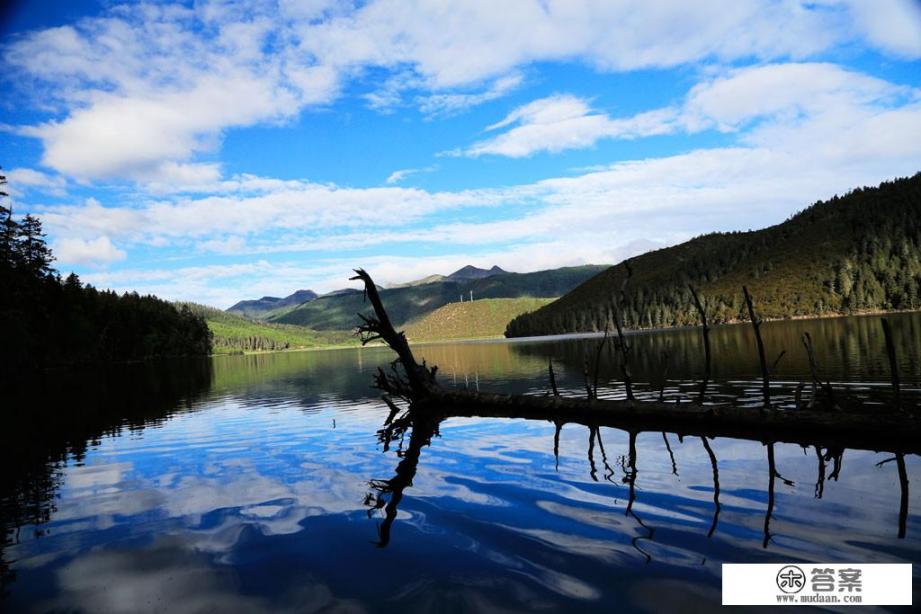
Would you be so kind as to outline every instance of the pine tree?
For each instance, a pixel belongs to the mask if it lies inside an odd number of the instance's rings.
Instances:
[[[6,206],[9,195],[5,188],[7,184],[7,177],[0,172],[0,266],[13,267],[16,263],[15,253],[16,253],[15,245],[19,232],[18,225],[13,216],[12,209],[12,205]]]
[[[46,276],[51,274],[52,253],[45,243],[40,220],[28,213],[19,225],[18,251],[24,264],[33,275]]]

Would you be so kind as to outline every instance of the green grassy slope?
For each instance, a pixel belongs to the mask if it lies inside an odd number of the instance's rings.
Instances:
[[[471,290],[475,299],[536,297],[549,298],[562,295],[607,267],[596,265],[586,265],[524,274],[504,273],[482,279],[459,281],[446,281],[401,288],[381,289],[381,296],[392,320],[399,325],[420,317],[444,305],[458,301],[461,294],[467,299]],[[279,323],[296,324],[318,330],[348,330],[356,325],[358,313],[370,313],[370,307],[363,299],[362,292],[322,297],[301,306],[294,310],[271,320]]]
[[[317,331],[295,325],[256,322],[237,315],[209,307],[195,304],[187,304],[193,311],[202,315],[213,334],[213,352],[217,354],[245,351],[262,351],[315,348],[333,346],[358,345],[357,338],[349,331]]]
[[[509,321],[521,314],[538,309],[554,300],[549,298],[500,298],[450,303],[406,324],[405,333],[410,341],[420,341],[495,337],[502,336]]]
[[[610,321],[610,300],[621,287],[629,266],[632,271],[625,293],[624,319],[629,328],[697,324],[697,318],[687,285],[691,282],[705,298],[711,320],[717,323],[744,319],[741,287],[748,286],[761,317],[780,318],[870,310],[911,309],[921,307],[921,172],[912,177],[852,191],[845,196],[814,204],[781,224],[757,231],[705,235],[679,245],[638,256],[598,274],[552,304],[510,322],[506,335],[520,336],[603,330]]]

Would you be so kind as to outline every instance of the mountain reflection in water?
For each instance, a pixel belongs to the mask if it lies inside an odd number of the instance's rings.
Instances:
[[[369,386],[374,369],[393,358],[384,348],[235,357],[50,376],[4,402],[2,502],[4,593],[0,606],[10,611],[82,610],[87,611],[317,611],[419,611],[571,609],[641,611],[719,609],[722,562],[830,561],[853,562],[921,562],[918,489],[908,487],[921,468],[917,455],[614,429],[601,425],[465,417],[429,418],[391,413]],[[869,404],[889,402],[888,372],[877,320],[869,317],[764,324],[769,356],[787,349],[771,391],[779,404],[792,403],[797,383],[810,374],[798,338],[807,330],[815,340],[817,361],[838,394]],[[547,360],[553,359],[562,394],[584,395],[582,362],[597,340],[564,340],[547,342],[431,345],[418,348],[446,384],[541,395],[547,390]],[[693,399],[699,393],[699,335],[692,330],[636,335],[633,369],[638,394]],[[713,375],[707,398],[756,403],[760,393],[747,327],[715,327]],[[920,316],[892,316],[906,403],[918,404]],[[601,396],[623,396],[613,356],[603,357]]]

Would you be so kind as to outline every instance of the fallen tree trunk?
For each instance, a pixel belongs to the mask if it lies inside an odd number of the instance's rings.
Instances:
[[[357,278],[363,281],[375,312],[375,317],[363,317],[364,323],[360,328],[364,342],[381,337],[399,355],[392,365],[392,375],[380,370],[374,384],[385,393],[403,398],[410,404],[410,412],[435,418],[468,417],[522,418],[552,421],[557,424],[572,422],[592,427],[607,426],[632,432],[652,431],[711,437],[734,437],[766,442],[788,442],[832,448],[849,448],[900,453],[921,453],[921,421],[914,414],[881,410],[868,411],[778,410],[769,407],[769,392],[765,392],[765,406],[759,409],[687,402],[642,401],[631,398],[620,400],[583,399],[557,396],[515,395],[443,388],[435,381],[436,367],[429,368],[416,362],[403,334],[394,330],[370,275],[359,269]],[[762,356],[762,369],[765,373],[764,382],[767,388],[766,367]],[[759,356],[764,353],[759,343]],[[402,364],[403,374],[396,368]]]
[[[426,399],[413,405],[413,410],[424,411],[443,419],[454,417],[511,418],[544,420],[556,423],[576,423],[591,427],[605,426],[632,432],[672,432],[680,435],[714,437],[730,437],[766,442],[786,442],[809,446],[909,453],[921,453],[921,421],[900,414],[878,413],[849,413],[802,410],[774,410],[763,412],[758,409],[729,406],[701,406],[690,402],[679,404],[653,401],[590,400],[566,397],[515,395],[497,393],[442,389]]]

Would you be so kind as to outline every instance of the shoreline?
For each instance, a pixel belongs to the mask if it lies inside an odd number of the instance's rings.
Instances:
[[[863,310],[845,313],[833,312],[811,315],[800,315],[776,318],[762,318],[761,322],[766,324],[776,322],[829,319],[852,317],[861,317],[880,316],[921,312],[921,307],[909,309],[887,310]],[[537,340],[557,338],[600,337],[604,335],[604,331],[586,331],[582,332],[576,332],[504,338],[510,341],[519,340]],[[654,333],[667,331],[697,329],[699,324],[689,325],[643,328],[625,329],[624,334]],[[742,324],[750,324],[749,320],[737,319],[724,322],[710,324],[710,329],[726,326],[736,326]]]
[[[407,339],[411,346],[426,346],[455,343],[471,344],[502,343],[523,343],[600,337],[605,334],[601,331],[585,331],[532,336],[515,337],[495,336],[415,340]],[[764,323],[791,321],[830,319],[849,317],[864,317],[921,312],[921,307],[917,308],[897,310],[864,310],[847,313],[828,313],[812,315],[801,315],[778,318],[763,318]],[[209,358],[232,356],[242,356],[300,352],[352,349],[360,349],[364,347],[385,347],[384,343],[375,343],[367,346],[355,345],[339,345],[321,346],[280,350],[246,351],[239,353],[210,353]],[[632,329],[624,331],[627,335],[693,329],[700,325]],[[711,325],[711,328],[749,324],[749,320],[735,320]]]

